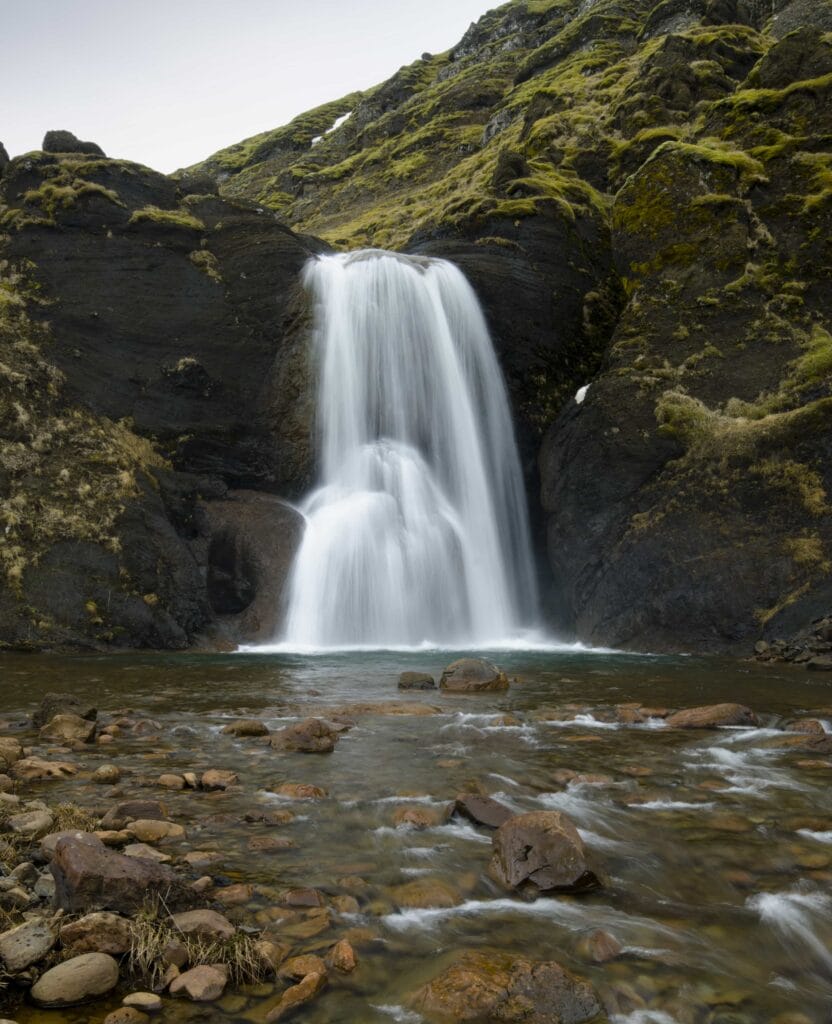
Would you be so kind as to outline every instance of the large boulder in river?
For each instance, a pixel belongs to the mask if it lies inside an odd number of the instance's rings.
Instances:
[[[452,663],[443,671],[440,682],[440,689],[450,692],[476,692],[508,690],[509,684],[506,675],[496,666],[482,659],[462,658]]]
[[[70,693],[50,692],[43,697],[38,708],[32,716],[33,727],[40,729],[59,714],[74,714],[85,720],[94,721],[97,717],[97,709],[86,702],[82,702],[76,695]]]
[[[272,735],[270,744],[273,749],[291,752],[318,753],[332,752],[339,738],[338,732],[322,719],[314,718],[309,718],[302,721],[288,726]]]
[[[589,864],[584,844],[574,824],[562,813],[555,811],[535,811],[511,817],[499,827],[493,837],[493,854],[489,869],[490,875],[504,887],[514,889],[529,882],[539,890],[577,891],[597,886],[599,881]]]
[[[672,728],[697,729],[716,728],[724,726],[755,726],[759,724],[758,720],[754,712],[748,707],[734,703],[724,703],[715,705],[702,706],[681,710],[670,716],[666,720],[667,725]]]
[[[55,900],[57,907],[71,913],[105,909],[129,915],[137,913],[147,902],[159,897],[170,910],[186,909],[194,906],[199,897],[170,867],[144,858],[126,856],[107,849],[103,843],[95,844],[68,836],[57,843],[50,867],[55,880]]]
[[[56,715],[40,729],[40,739],[63,744],[88,743],[94,738],[96,726],[95,722],[69,712]]]
[[[446,1021],[478,1021],[517,1024],[581,1024],[598,1016],[603,1008],[591,984],[552,961],[545,962],[533,961],[502,952],[474,951],[457,955],[452,964],[416,993],[409,1002],[413,1007],[430,1018]]]

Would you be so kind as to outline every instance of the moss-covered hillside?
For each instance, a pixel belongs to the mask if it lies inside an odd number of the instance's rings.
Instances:
[[[820,22],[824,2],[785,5],[767,0],[515,0],[485,14],[453,49],[436,56],[427,54],[367,93],[355,93],[304,114],[285,126],[224,149],[197,166],[215,176],[224,195],[246,197],[275,209],[297,229],[319,235],[337,246],[373,245],[398,247],[433,225],[503,211],[518,219],[533,214],[542,203],[555,203],[565,212],[606,205],[625,179],[661,142],[704,143],[707,148],[733,153],[731,125],[715,123],[706,113],[731,96],[750,117],[761,103],[769,111],[778,105],[777,89],[749,90],[748,73],[775,40],[804,22],[801,6]],[[822,91],[829,88],[821,67],[789,68],[788,85],[798,76]]]
[[[199,167],[217,177],[223,192],[269,205],[297,229],[319,234],[336,246],[378,245],[436,252],[458,260],[481,292],[507,372],[523,441],[545,432],[540,467],[554,622],[584,639],[639,647],[749,649],[756,639],[794,630],[832,608],[832,5],[829,0],[515,0],[484,15],[450,51],[413,62],[377,88],[312,111],[290,125],[220,152]],[[573,388],[593,380],[583,404],[571,401]]]

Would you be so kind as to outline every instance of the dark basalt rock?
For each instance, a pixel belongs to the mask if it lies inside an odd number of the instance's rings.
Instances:
[[[0,141],[0,175],[2,175],[4,169],[9,162],[10,159],[7,151],[2,143]]]
[[[48,372],[37,368],[39,394],[50,395],[58,378],[61,392],[41,415],[65,415],[78,407],[101,422],[100,446],[107,447],[108,423],[127,424],[137,438],[149,438],[160,463],[127,478],[113,541],[105,543],[65,530],[25,565],[16,595],[0,584],[1,642],[31,646],[117,646],[180,649],[209,634],[216,643],[268,637],[276,628],[282,586],[299,531],[299,517],[271,495],[297,496],[307,489],[313,473],[313,386],[307,358],[308,320],[298,278],[305,261],[323,247],[313,239],[300,239],[262,208],[190,192],[201,185],[197,177],[179,183],[138,164],[105,158],[99,151],[67,149],[70,139],[50,136],[50,151],[12,160],[3,175],[0,198],[13,229],[2,241],[2,256],[26,271],[26,287],[40,298],[27,309],[35,333],[46,319]],[[0,384],[0,441],[27,441],[11,418],[6,422]],[[30,477],[29,506],[56,500],[54,487],[38,495],[36,477]],[[118,434],[106,459],[121,461],[125,438]],[[45,183],[67,197],[52,205]],[[0,499],[5,493],[5,468],[0,473]],[[78,163],[80,153],[98,158]]]
[[[95,143],[79,140],[72,132],[65,130],[51,130],[45,134],[42,145],[43,152],[53,153],[76,153],[101,156],[105,155],[102,149]]]

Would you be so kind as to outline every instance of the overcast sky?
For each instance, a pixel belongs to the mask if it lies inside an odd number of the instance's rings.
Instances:
[[[486,0],[0,0],[0,139],[12,156],[38,148],[47,129],[67,129],[100,145],[108,155],[135,160],[166,172],[194,163],[222,147],[284,123],[305,110],[349,92],[376,84],[426,51],[439,53],[456,43],[473,20],[498,3]]]

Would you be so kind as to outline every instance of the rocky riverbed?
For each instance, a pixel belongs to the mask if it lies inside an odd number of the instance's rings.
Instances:
[[[821,1024],[832,999],[830,887],[832,881],[831,678],[785,666],[563,652],[494,654],[501,671],[436,652],[396,655],[180,657],[4,657],[0,744],[0,1015],[18,1022],[230,1021],[258,1024],[292,1017],[310,1022],[625,1021],[635,1024]]]

